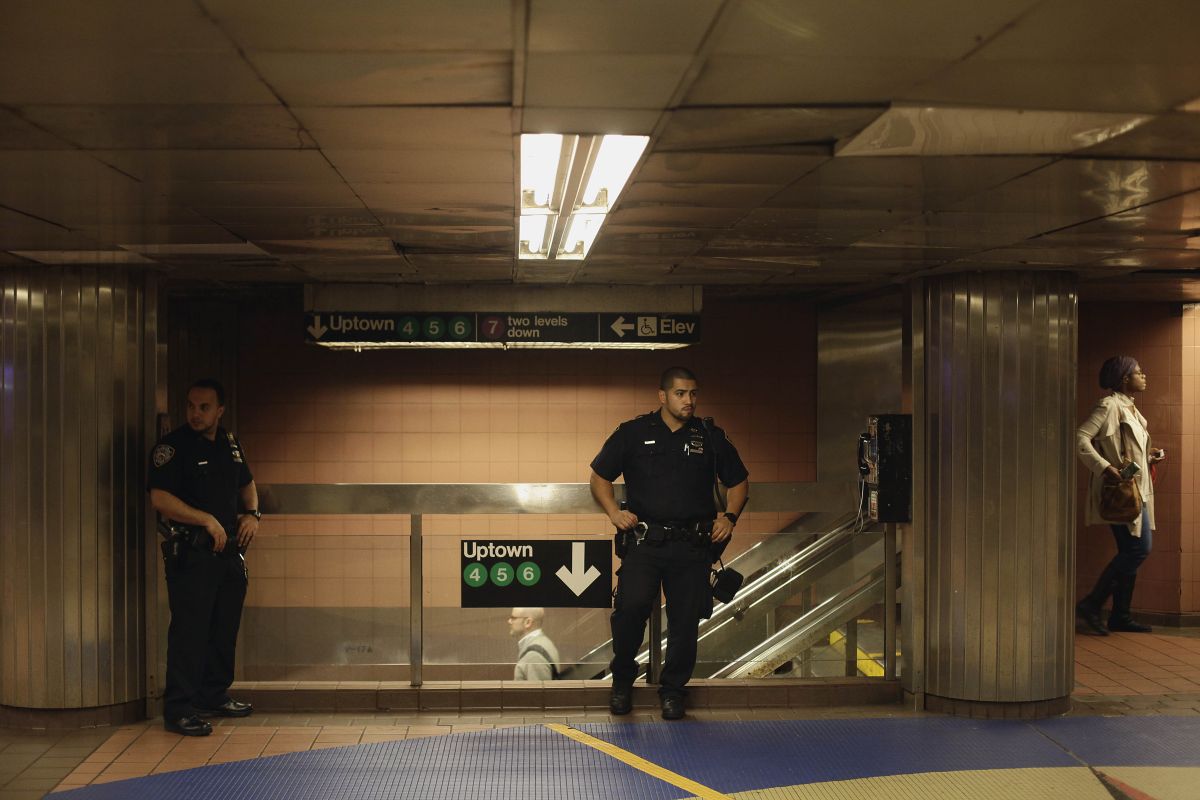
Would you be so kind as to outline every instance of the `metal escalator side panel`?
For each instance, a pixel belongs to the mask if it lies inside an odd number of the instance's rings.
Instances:
[[[766,668],[768,673],[781,663],[817,643],[831,632],[883,600],[883,568],[881,564],[865,584],[847,589],[828,598],[739,658],[712,673],[709,678],[734,678],[747,677]]]

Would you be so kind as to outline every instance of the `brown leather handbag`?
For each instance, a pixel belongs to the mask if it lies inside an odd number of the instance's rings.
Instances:
[[[1135,475],[1129,478],[1113,479],[1105,474],[1101,485],[1099,511],[1102,519],[1109,522],[1132,523],[1141,517],[1144,503]],[[1127,455],[1129,451],[1126,442],[1125,426],[1121,424],[1122,438],[1121,471],[1132,462]]]

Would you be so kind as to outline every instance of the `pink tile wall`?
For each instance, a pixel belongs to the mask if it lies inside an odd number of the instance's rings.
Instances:
[[[1200,356],[1190,355],[1184,345],[1186,331],[1195,329],[1195,322],[1188,323],[1177,303],[1091,303],[1079,305],[1079,340],[1078,421],[1085,417],[1104,393],[1097,384],[1099,369],[1105,358],[1120,354],[1136,356],[1148,376],[1148,390],[1138,398],[1138,406],[1148,422],[1154,445],[1168,450],[1168,460],[1160,470],[1155,487],[1156,526],[1153,553],[1140,570],[1133,604],[1136,609],[1174,613],[1184,610],[1193,591],[1194,579],[1190,573],[1192,558],[1182,559],[1183,545],[1195,550],[1191,533],[1192,483],[1192,454],[1191,435],[1197,423],[1197,366]],[[1088,591],[1116,549],[1108,526],[1084,527],[1088,473],[1081,465],[1078,470],[1077,597]],[[1196,341],[1190,352],[1200,351],[1200,341]],[[1187,561],[1188,574],[1180,572]],[[1189,522],[1183,524],[1185,507]]]
[[[303,343],[298,312],[265,312],[242,316],[238,401],[240,437],[259,483],[587,482],[592,458],[619,422],[657,408],[657,377],[663,368],[678,363],[696,370],[702,386],[700,413],[714,418],[733,438],[755,481],[815,481],[815,313],[809,304],[710,300],[703,314],[704,343],[681,351],[647,352],[579,351],[419,351],[333,352]],[[408,601],[406,517],[280,517],[266,519],[251,565],[257,576],[249,602],[261,605],[403,605]],[[607,518],[597,515],[458,517],[425,520],[426,556],[432,580],[425,581],[427,605],[455,606],[458,598],[457,538],[475,535],[526,537],[607,533]],[[784,525],[789,516],[751,512],[738,529],[741,546]]]

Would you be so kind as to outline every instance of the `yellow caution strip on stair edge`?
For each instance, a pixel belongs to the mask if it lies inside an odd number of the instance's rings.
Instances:
[[[563,724],[553,723],[543,723],[545,727],[601,752],[651,776],[689,792],[695,796],[704,800],[733,800],[730,796],[710,788],[669,770],[610,743]]]

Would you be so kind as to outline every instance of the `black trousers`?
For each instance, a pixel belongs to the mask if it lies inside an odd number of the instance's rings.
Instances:
[[[193,549],[180,567],[167,567],[167,581],[171,618],[168,634],[167,667],[164,695],[164,718],[172,720],[191,715],[196,707],[215,708],[230,700],[227,691],[233,681],[236,643],[248,581],[244,560],[239,556],[230,557]]]
[[[668,632],[666,651],[659,689],[660,696],[683,695],[695,667],[699,619],[712,603],[708,579],[711,563],[709,547],[672,540],[658,546],[645,543],[632,547],[626,555],[618,572],[618,584],[611,624],[613,640],[613,658],[610,665],[614,686],[630,686],[637,675],[636,656],[644,638],[646,625],[661,587],[666,603]]]

